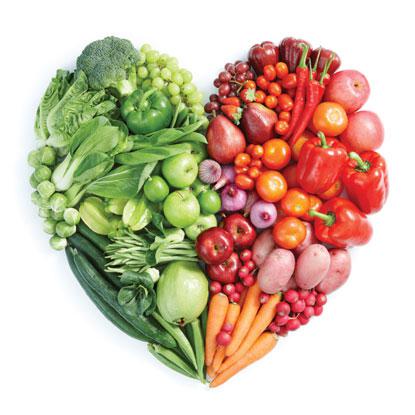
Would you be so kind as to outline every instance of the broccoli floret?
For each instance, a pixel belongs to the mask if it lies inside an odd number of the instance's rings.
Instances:
[[[139,53],[129,40],[119,38],[111,36],[103,39],[95,41],[87,45],[77,60],[77,69],[84,71],[87,76],[90,87],[97,90],[105,88],[114,89],[122,96],[130,94],[136,87],[136,65],[139,59]]]

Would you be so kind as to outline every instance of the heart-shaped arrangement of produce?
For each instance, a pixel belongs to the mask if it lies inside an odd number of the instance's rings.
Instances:
[[[369,242],[373,230],[366,215],[380,211],[387,197],[388,183],[385,160],[375,151],[383,142],[383,126],[375,113],[359,110],[369,97],[369,81],[357,70],[339,70],[339,55],[321,47],[314,49],[305,41],[286,37],[278,46],[270,42],[254,45],[249,51],[248,60],[229,63],[213,82],[217,91],[203,108],[202,95],[192,82],[192,73],[179,67],[176,59],[144,45],[138,50],[127,40],[110,37],[89,44],[77,59],[75,71],[58,70],[39,104],[34,125],[39,147],[28,155],[29,164],[35,169],[29,181],[35,189],[31,198],[37,206],[52,248],[66,251],[68,262],[77,280],[98,309],[118,328],[138,340],[148,342],[148,351],[165,365],[186,376],[218,386],[274,348],[278,340],[321,314],[329,294],[346,282],[352,266],[348,248]]]

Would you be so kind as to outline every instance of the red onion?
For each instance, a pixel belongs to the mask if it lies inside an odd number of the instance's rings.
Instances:
[[[248,195],[246,205],[244,210],[244,214],[249,214],[253,205],[254,205],[257,200],[258,202],[259,197],[255,190],[248,192]]]
[[[224,165],[226,166],[222,166],[222,175],[213,188],[215,189],[213,190],[217,190],[223,187],[228,184],[233,183],[235,178],[235,173],[233,165]]]
[[[247,195],[245,191],[240,189],[234,184],[229,184],[221,191],[222,210],[227,211],[235,211],[242,210],[245,206],[247,199]]]
[[[252,223],[256,228],[263,229],[267,228],[273,225],[277,218],[277,210],[274,204],[260,200],[255,202],[252,207],[250,213],[250,218]]]
[[[221,167],[219,163],[215,161],[210,159],[206,159],[200,163],[199,168],[199,177],[202,182],[210,184],[215,183],[219,180],[222,175],[222,171]]]

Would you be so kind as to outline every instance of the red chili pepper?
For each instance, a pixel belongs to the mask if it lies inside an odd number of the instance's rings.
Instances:
[[[233,105],[222,105],[221,107],[221,111],[233,122],[237,125],[239,124],[242,114],[242,110],[240,107]]]
[[[387,198],[389,185],[386,163],[383,157],[375,151],[367,151],[359,155],[354,152],[349,153],[349,160],[343,172],[342,177],[343,182],[349,197],[364,213],[369,214],[374,213],[380,210],[384,204]]]
[[[365,214],[359,210],[357,206],[347,199],[338,197],[324,203],[319,211],[310,210],[309,215],[315,217],[314,228],[316,236],[320,241],[334,246],[340,248],[366,244],[370,240],[373,231],[372,227]]]
[[[237,97],[225,97],[227,98],[223,98],[221,102],[225,105],[229,105],[240,106],[241,104],[240,99]]]
[[[319,194],[328,190],[336,181],[339,177],[344,166],[347,160],[347,152],[345,146],[337,140],[333,138],[326,138],[322,132],[318,132],[316,137],[312,138],[305,142],[301,150],[297,166],[297,180],[303,189],[310,193]]]
[[[295,128],[290,141],[290,145],[293,146],[297,140],[303,133],[306,129],[314,113],[316,108],[321,101],[323,97],[325,89],[323,82],[323,80],[330,66],[331,62],[329,59],[326,63],[323,71],[321,75],[320,81],[313,79],[313,70],[310,71],[310,76],[307,84],[306,85],[306,101],[302,115]]]
[[[309,46],[306,44],[301,44],[302,50],[302,54],[298,65],[296,69],[297,83],[294,102],[294,106],[292,112],[291,119],[287,133],[284,135],[283,139],[286,140],[290,137],[293,132],[295,127],[301,116],[305,105],[305,96],[306,86],[308,82],[309,74],[309,70],[306,64],[307,54],[308,56]]]

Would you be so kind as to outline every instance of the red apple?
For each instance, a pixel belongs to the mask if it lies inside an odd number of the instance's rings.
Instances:
[[[250,247],[254,242],[256,237],[256,233],[254,228],[247,218],[245,218],[242,214],[236,213],[225,218],[223,224],[225,230],[231,234],[236,248],[241,249]]]
[[[360,111],[349,115],[348,122],[348,126],[345,131],[341,134],[340,139],[342,143],[346,146],[349,151],[352,150],[358,152],[373,150],[375,150],[382,145],[384,138],[384,129],[380,118],[374,113],[370,111]]]
[[[365,76],[361,73],[355,70],[344,70],[333,74],[329,83],[326,88],[324,100],[327,101],[333,101],[342,105],[346,112],[349,114],[358,110],[364,105],[368,98],[370,93],[370,89],[369,84]]]
[[[238,253],[233,252],[227,260],[220,264],[214,265],[207,265],[206,269],[207,273],[212,280],[217,281],[223,284],[233,283],[236,282],[237,277],[237,273],[241,265],[241,263],[237,254]]]
[[[214,227],[206,230],[198,236],[195,247],[198,255],[206,264],[221,264],[231,256],[234,244],[232,235],[227,231],[222,228]]]
[[[240,129],[227,118],[223,115],[219,115],[212,119],[207,130],[207,142],[208,140],[207,149],[210,157],[222,164],[232,163],[237,154],[244,152],[246,145],[245,137]]]
[[[262,144],[269,139],[275,137],[274,128],[278,118],[275,112],[261,104],[257,103],[249,103],[245,109],[244,109],[241,121],[241,127],[248,141],[255,144]]]

